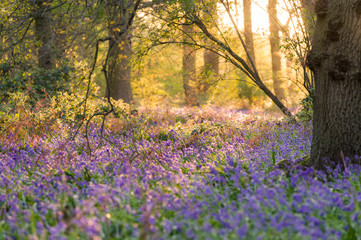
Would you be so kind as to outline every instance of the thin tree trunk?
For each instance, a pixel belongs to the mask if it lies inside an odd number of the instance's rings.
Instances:
[[[62,62],[62,61],[66,56],[67,47],[69,46],[69,42],[67,30],[68,30],[68,26],[70,22],[66,21],[61,17],[59,17],[54,24],[56,24],[57,28],[55,32],[55,36],[56,54],[56,61],[59,66]],[[57,13],[61,16],[65,13],[61,11],[60,11]]]
[[[277,12],[277,0],[269,0],[268,5],[269,20],[270,28],[270,38],[269,36],[270,42],[271,51],[272,65],[272,76],[274,88],[275,95],[280,99],[285,99],[285,95],[284,91],[282,87],[282,81],[280,80],[281,72],[281,56],[279,46],[279,42],[280,38],[279,35],[280,29],[278,21]]]
[[[199,87],[200,93],[207,91],[209,88],[211,83],[215,81],[215,80],[219,74],[219,56],[217,53],[217,49],[212,42],[212,41],[207,38],[205,41],[207,46],[210,46],[210,50],[206,49],[204,52],[203,57],[204,63],[204,67],[203,69],[204,75],[201,82]],[[211,26],[217,25],[218,21],[218,18],[217,7],[216,3],[213,3],[208,6],[207,10],[206,17],[209,21]]]
[[[196,78],[196,53],[195,49],[185,43],[183,46],[183,84],[185,99],[186,106],[198,106],[199,104],[198,99],[195,92]],[[184,37],[185,41],[190,41],[190,38],[194,31],[193,26],[190,22],[186,21],[183,26]]]
[[[4,28],[3,24],[0,24],[0,53],[1,55],[0,60],[3,60],[4,59],[6,55],[4,51],[5,47],[4,48],[5,41],[4,36],[4,32],[3,28]]]
[[[256,58],[255,59],[254,45],[253,36],[252,21],[251,0],[243,0],[243,5],[244,23],[245,43],[247,48],[249,52],[249,54],[255,64]],[[250,61],[247,57],[247,64],[250,65],[251,65]]]
[[[56,69],[55,52],[53,46],[53,39],[54,35],[51,26],[51,18],[50,5],[50,1],[44,0],[38,0],[35,2],[37,9],[35,19],[35,34],[36,38],[40,45],[38,49],[38,64],[39,68],[46,69]]]
[[[116,100],[122,99],[125,103],[130,103],[133,99],[132,91],[131,86],[131,70],[130,59],[132,54],[130,33],[129,31],[123,34],[119,37],[119,32],[122,31],[127,23],[132,7],[134,3],[134,0],[126,1],[129,6],[124,10],[124,4],[113,3],[116,11],[114,18],[115,23],[109,25],[109,33],[112,38],[108,45],[112,47],[109,53],[108,67],[108,71],[109,89],[110,97]]]
[[[205,76],[205,81],[202,81],[201,86],[201,92],[206,92],[209,88],[211,83],[215,81],[215,79],[219,74],[219,55],[216,53],[210,50],[205,50],[203,55],[204,65],[204,69],[203,69]],[[216,51],[216,49],[213,50]]]
[[[318,0],[316,4],[317,24],[312,44],[313,48],[309,56],[308,63],[310,68],[315,74],[315,91],[314,102],[313,133],[311,153],[311,160],[314,166],[319,169],[323,169],[326,164],[323,158],[329,158],[334,163],[344,165],[344,157],[354,158],[356,155],[361,156],[361,46],[361,27],[360,23],[361,13],[361,1],[347,0],[340,1],[338,0]],[[356,162],[360,163],[360,159]]]

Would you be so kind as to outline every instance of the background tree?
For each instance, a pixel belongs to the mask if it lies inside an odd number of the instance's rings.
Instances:
[[[126,26],[134,6],[134,0],[114,1],[91,1],[41,0],[30,0],[26,1],[4,2],[5,14],[0,18],[4,32],[2,53],[9,56],[8,61],[10,68],[3,65],[6,69],[8,82],[3,79],[4,89],[15,91],[19,90],[26,91],[17,85],[26,85],[28,89],[34,88],[40,95],[46,93],[51,95],[58,91],[65,89],[65,85],[69,85],[71,80],[69,74],[77,75],[78,79],[73,76],[73,84],[78,84],[76,89],[80,90],[79,86],[85,86],[84,76],[93,62],[93,55],[97,39],[101,38],[112,46],[107,63],[108,77],[110,81],[112,98],[117,99],[122,99],[126,102],[130,102],[132,98],[130,83],[130,63],[131,48],[130,41],[131,35]],[[93,76],[100,85],[106,85],[101,73],[97,66]],[[106,50],[100,50],[99,59],[105,59]],[[11,87],[14,83],[15,75],[19,75],[21,81],[17,81],[16,87]],[[37,69],[30,62],[37,59],[39,63]],[[82,84],[78,85],[80,79]],[[122,33],[127,29],[127,33]]]
[[[287,29],[281,28],[284,35],[282,47],[284,51],[285,49],[287,59],[297,64],[294,67],[297,69],[301,65],[301,74],[303,78],[302,85],[307,91],[311,101],[313,96],[314,86],[314,76],[307,66],[306,61],[307,55],[311,49],[311,41],[313,33],[315,28],[315,24],[314,1],[310,0],[288,0],[284,1],[285,5],[290,17],[290,28],[292,28],[294,32],[293,36]]]
[[[272,71],[272,76],[274,91],[276,96],[280,99],[285,99],[285,95],[284,91],[282,87],[282,82],[280,78],[281,76],[281,54],[279,46],[280,36],[280,24],[277,15],[277,0],[269,0],[268,3],[269,24],[270,26],[270,38],[269,36],[271,53]]]
[[[26,1],[17,1],[13,2],[7,1],[3,2],[4,11],[0,18],[3,28],[3,47],[1,50],[2,61],[0,65],[1,95],[5,100],[10,93],[19,91],[26,92],[30,95],[30,100],[34,105],[39,99],[43,99],[59,91],[66,91],[69,87],[69,71],[71,66],[63,64],[56,64],[56,52],[57,48],[56,41],[56,34],[54,30],[53,13],[60,8],[67,5],[67,1],[28,0]]]
[[[124,34],[119,35],[120,31],[125,31],[127,22],[134,7],[134,0],[123,0],[121,1],[111,1],[107,2],[108,24],[109,37],[112,39],[109,42],[110,49],[108,63],[108,67],[109,93],[112,98],[116,100],[122,99],[124,102],[129,103],[133,100],[131,85],[131,68],[130,61],[132,52],[131,45],[131,32],[128,28]]]
[[[162,88],[161,91],[150,91],[161,95],[166,94],[168,99],[172,98],[173,103],[179,106],[185,104],[182,95],[182,59],[183,43],[200,53],[195,61],[199,67],[192,72],[199,74],[189,86],[195,89],[193,96],[199,100],[199,104],[205,104],[205,99],[212,104],[214,98],[217,103],[225,104],[229,103],[228,98],[232,100],[233,105],[242,106],[243,102],[237,98],[237,79],[246,80],[246,77],[256,86],[272,97],[275,102],[287,113],[287,108],[279,102],[271,91],[266,91],[271,87],[268,82],[257,81],[263,78],[267,78],[268,70],[264,70],[267,63],[261,59],[261,75],[250,60],[253,55],[245,45],[249,56],[241,49],[243,42],[241,31],[237,25],[240,21],[236,21],[234,25],[230,25],[227,10],[234,16],[233,6],[236,2],[218,1],[144,1],[144,5],[131,33],[120,34],[124,29],[124,22],[127,18],[127,11],[131,9],[132,1],[70,1],[52,0],[48,9],[51,14],[52,22],[52,46],[56,56],[57,76],[66,76],[57,69],[68,62],[71,74],[76,74],[79,78],[72,75],[70,79],[74,79],[73,83],[84,81],[79,86],[83,86],[90,81],[95,82],[101,86],[101,92],[98,96],[103,97],[105,89],[105,79],[101,70],[106,70],[109,86],[113,83],[112,79],[116,79],[133,74],[136,79],[139,75],[134,74],[134,67],[129,64],[132,57],[131,50],[134,50],[134,44],[143,43],[148,43],[156,49],[152,53],[159,52],[168,44],[173,43],[177,44],[160,53],[162,57],[148,56],[151,61],[149,68],[168,70],[160,74],[154,72],[152,76],[142,73],[142,80],[151,77],[154,84],[145,85],[154,88]],[[4,21],[6,27],[14,27],[20,29],[14,22],[22,23],[24,31],[20,31],[10,42],[6,36],[4,41],[7,45],[11,42],[15,44],[14,39],[20,39],[27,26],[30,26],[23,42],[17,45],[23,49],[10,48],[18,54],[30,55],[31,60],[28,59],[22,63],[33,63],[37,58],[37,49],[35,33],[35,23],[30,8],[21,5],[24,14],[18,14],[16,19],[12,14],[12,21]],[[191,38],[183,38],[183,24],[186,17],[193,26]],[[176,63],[171,68],[160,66],[162,60],[174,50],[172,58]],[[98,45],[98,60],[93,68],[93,53]],[[127,89],[131,85],[129,80],[126,88],[110,87],[107,96],[111,96],[112,89]],[[94,73],[90,78],[86,77],[85,72],[94,68]],[[37,70],[29,65],[25,71],[35,73]],[[75,72],[75,67],[82,70],[82,76]],[[205,96],[200,98],[198,93],[207,92]],[[184,6],[194,4],[193,9]],[[108,47],[113,46],[110,50],[107,59]],[[102,66],[103,60],[107,63],[106,67]],[[136,92],[136,102],[140,100]],[[18,4],[26,4],[22,1],[17,1]],[[262,50],[258,47],[257,51],[262,54]],[[260,104],[270,106],[269,102]],[[98,93],[90,91],[94,96]],[[28,6],[31,1],[25,1]],[[32,74],[31,81],[35,79]],[[137,78],[135,82],[141,82]],[[147,15],[143,18],[145,11]],[[262,48],[267,46],[263,44]]]
[[[252,60],[249,66],[244,59],[237,53],[239,51],[234,41],[228,41],[232,39],[229,35],[232,31],[229,27],[224,27],[220,25],[212,25],[218,30],[216,34],[212,32],[212,26],[209,26],[207,21],[203,20],[201,13],[205,11],[204,8],[206,1],[194,2],[179,0],[180,1],[168,1],[167,6],[153,14],[158,16],[158,18],[164,23],[159,26],[172,26],[172,29],[167,31],[166,38],[164,35],[157,39],[155,38],[151,38],[151,46],[169,44],[173,43],[180,44],[188,44],[198,48],[209,49],[214,46],[205,45],[204,39],[208,38],[212,44],[217,47],[217,54],[230,64],[242,72],[272,100],[276,105],[285,115],[294,120],[293,116],[286,106],[272,93],[262,80]],[[246,52],[247,58],[250,60],[249,53],[237,24],[234,20],[234,16],[231,9],[230,3],[225,1],[219,1],[221,7],[227,16],[231,19],[233,31],[236,35],[237,39],[237,43],[241,43],[242,47]],[[192,41],[188,42],[184,39],[180,41],[176,36],[183,23],[180,19],[184,19],[186,18],[191,21],[196,26],[194,32],[197,37],[193,37]]]
[[[38,52],[38,62],[39,68],[46,69],[56,69],[56,62],[54,42],[55,36],[52,30],[51,23],[52,25],[51,8],[51,4],[50,6],[51,1],[45,0],[34,0],[35,18],[35,36],[39,43]]]
[[[245,40],[245,44],[248,50],[250,56],[254,63],[256,63],[256,59],[254,49],[253,29],[252,28],[252,1],[250,0],[243,0],[243,6],[244,26],[244,30]],[[250,63],[249,59],[247,59],[247,62],[250,66]]]
[[[192,45],[187,44],[183,44],[183,81],[184,95],[186,106],[190,106],[190,107],[199,105],[198,99],[196,93],[196,83],[197,79],[196,72],[196,49],[191,46]],[[191,41],[192,37],[194,33],[194,26],[192,22],[186,19],[183,25],[184,42]]]
[[[317,15],[317,21],[312,43],[312,50],[309,56],[309,67],[314,71],[316,80],[315,85],[313,129],[313,134],[311,154],[312,163],[317,169],[324,168],[327,163],[323,158],[329,158],[333,163],[342,164],[347,168],[344,161],[346,157],[354,159],[353,161],[359,163],[355,158],[356,155],[361,156],[361,62],[360,54],[361,52],[361,30],[359,20],[361,16],[361,1],[357,0],[346,0],[342,1],[334,0],[317,0],[315,7],[315,11]]]
[[[210,49],[205,49],[203,55],[204,66],[203,70],[202,75],[198,81],[198,92],[202,93],[206,92],[209,88],[211,84],[214,84],[219,76],[219,57],[217,53],[217,49],[208,38],[204,40],[208,42],[204,43],[210,47]],[[203,18],[207,21],[213,22],[216,26],[218,23],[217,2],[209,1],[204,4],[206,4],[204,13]],[[211,30],[216,31],[216,28]]]
[[[245,44],[248,51],[250,57],[255,65],[256,67],[256,59],[254,47],[254,37],[252,23],[252,0],[243,0],[243,12],[244,32]],[[262,93],[255,85],[250,83],[248,78],[243,75],[241,80],[239,81],[238,86],[238,94],[241,99],[248,100],[249,107],[253,107],[255,100],[258,96],[256,95],[262,95]],[[246,63],[250,66],[252,65],[250,59],[246,57]],[[236,16],[238,9],[236,9]]]

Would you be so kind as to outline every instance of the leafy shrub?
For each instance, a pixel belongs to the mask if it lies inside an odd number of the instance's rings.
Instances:
[[[30,101],[32,105],[35,105],[38,101],[47,97],[55,95],[57,92],[61,91],[65,92],[70,90],[71,83],[70,78],[70,73],[73,69],[68,65],[65,64],[58,68],[54,70],[48,70],[44,69],[34,68],[30,70],[21,70],[11,74],[12,66],[8,63],[4,63],[0,64],[0,95],[3,100],[7,99],[9,97],[9,93],[19,92],[28,92],[29,97],[28,101]]]
[[[67,125],[79,124],[83,121],[87,121],[96,113],[100,113],[110,109],[109,104],[105,99],[97,98],[93,96],[89,96],[85,106],[85,94],[76,92],[72,87],[69,92],[57,92],[50,99],[38,101],[35,105],[31,98],[32,95],[27,92],[19,92],[9,93],[6,103],[0,104],[0,132],[2,136],[12,135],[15,139],[20,140],[25,139],[31,136],[37,135],[41,136],[57,128]],[[117,115],[124,113],[127,106],[122,100],[116,101],[112,99],[111,100]],[[101,120],[94,117],[93,121],[98,122]]]
[[[260,104],[265,98],[265,96],[263,92],[256,86],[250,83],[243,81],[239,81],[237,85],[238,85],[238,90],[237,88],[239,98],[243,100],[245,100],[249,103],[245,106],[247,107],[251,107],[251,108]]]
[[[301,104],[301,110],[295,115],[302,121],[308,122],[312,120],[313,112],[313,99],[314,91],[313,89],[309,95],[308,95],[303,99],[302,100],[300,104]]]

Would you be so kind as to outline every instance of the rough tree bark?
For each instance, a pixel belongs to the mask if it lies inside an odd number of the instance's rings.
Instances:
[[[311,153],[311,161],[314,167],[321,169],[325,167],[326,163],[325,158],[329,158],[333,162],[337,164],[344,164],[344,157],[352,158],[356,155],[361,156],[361,24],[360,20],[361,16],[361,0],[317,0],[315,10],[317,17],[316,29],[313,38],[312,49],[308,59],[309,68],[315,72],[315,91],[314,104],[313,133]]]
[[[280,52],[279,43],[280,35],[279,37],[280,27],[278,22],[277,11],[277,0],[269,0],[268,5],[269,20],[270,28],[270,38],[269,36],[271,50],[272,68],[272,76],[274,88],[275,95],[280,99],[285,99],[285,94],[283,89],[281,85],[282,85],[282,81],[280,80],[281,70],[281,56]]]
[[[113,19],[114,23],[111,22],[109,26],[109,34],[112,39],[109,42],[109,46],[113,46],[112,47],[109,53],[108,68],[109,92],[111,97],[116,100],[122,99],[126,103],[130,103],[133,99],[132,91],[131,86],[131,71],[130,60],[132,52],[131,49],[131,35],[129,31],[119,37],[119,32],[125,29],[130,14],[134,4],[134,0],[130,0],[126,1],[123,1],[111,3],[114,7],[115,13],[113,13],[114,18]]]
[[[35,21],[35,34],[36,38],[39,43],[38,54],[38,64],[39,68],[46,69],[56,69],[55,52],[53,46],[53,41],[54,35],[51,26],[51,22],[50,1],[46,0],[36,0],[35,3],[36,10]]]
[[[243,0],[243,7],[244,21],[244,25],[245,43],[247,48],[249,52],[249,54],[255,64],[255,60],[254,43],[253,39],[252,20],[252,15],[251,6],[252,0]],[[247,57],[247,64],[250,65],[251,65],[249,60]]]
[[[192,107],[193,106],[199,106],[198,99],[195,92],[196,81],[196,52],[194,48],[189,45],[185,44],[183,46],[183,82],[184,94],[186,106]],[[191,42],[191,37],[194,31],[194,27],[190,21],[184,21],[186,22],[182,25],[185,42]]]

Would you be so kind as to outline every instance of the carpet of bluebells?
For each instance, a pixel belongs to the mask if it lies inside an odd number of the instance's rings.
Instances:
[[[310,153],[311,135],[311,123],[296,124],[224,110],[183,110],[149,111],[144,110],[116,119],[110,119],[102,134],[99,126],[94,124],[88,134],[89,143],[82,132],[69,142],[70,127],[62,127],[40,137],[32,136],[16,141],[11,133],[2,137],[0,148],[0,239],[222,239],[357,239],[361,234],[361,186],[360,167],[351,165],[343,173],[340,166],[326,172],[317,172],[298,163]],[[278,163],[285,160],[290,164],[282,169]],[[92,150],[89,155],[88,142]]]

